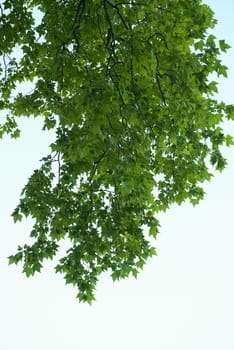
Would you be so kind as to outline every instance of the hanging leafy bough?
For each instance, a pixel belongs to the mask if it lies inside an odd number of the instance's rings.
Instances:
[[[220,125],[224,119],[233,119],[233,107],[217,102],[212,95],[217,92],[216,83],[209,80],[211,72],[226,76],[226,68],[219,59],[220,53],[229,47],[224,40],[217,41],[215,37],[206,33],[216,23],[210,8],[199,0],[156,0],[152,1],[80,0],[27,0],[1,1],[1,41],[0,48],[2,60],[1,73],[1,108],[9,111],[6,123],[1,126],[1,134],[9,133],[16,138],[19,133],[15,117],[26,116],[44,116],[44,129],[56,129],[56,140],[51,146],[51,154],[42,159],[42,167],[34,172],[23,189],[19,205],[13,213],[14,222],[29,216],[36,221],[30,235],[34,243],[19,248],[18,253],[9,257],[9,263],[23,262],[23,271],[29,276],[41,270],[44,259],[53,259],[64,239],[69,240],[70,248],[58,262],[55,269],[65,275],[66,282],[78,287],[78,300],[90,302],[94,299],[94,293],[99,274],[109,270],[114,280],[126,277],[130,274],[136,276],[148,258],[156,254],[147,236],[157,237],[159,224],[155,214],[168,208],[173,203],[180,204],[186,200],[196,205],[204,194],[201,184],[211,178],[209,162],[220,172],[225,166],[226,162],[220,151],[222,144],[233,144],[231,136],[225,135]],[[30,82],[34,89],[29,93],[17,92],[16,88],[23,82]]]

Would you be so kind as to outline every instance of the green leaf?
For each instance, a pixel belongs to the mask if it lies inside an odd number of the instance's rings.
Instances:
[[[219,40],[219,44],[221,51],[225,52],[230,48],[232,47],[228,44],[227,44],[225,40]]]

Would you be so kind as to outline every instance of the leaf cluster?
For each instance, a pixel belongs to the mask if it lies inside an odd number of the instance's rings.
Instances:
[[[19,204],[13,213],[14,221],[20,221],[23,216],[30,216],[36,221],[30,235],[35,243],[19,248],[19,252],[8,259],[10,263],[23,262],[23,270],[28,276],[41,269],[44,259],[54,258],[62,241],[67,240],[71,243],[66,255],[59,260],[55,269],[64,275],[66,282],[78,287],[78,298],[82,301],[92,302],[98,277],[103,271],[109,271],[114,280],[137,274],[148,258],[155,254],[155,249],[150,245],[148,235],[156,237],[159,229],[159,223],[155,216],[160,211],[168,209],[173,202],[180,204],[186,200],[196,205],[203,197],[202,183],[212,177],[209,163],[221,172],[227,163],[221,153],[221,145],[233,143],[231,136],[225,135],[220,125],[225,118],[233,119],[233,106],[227,106],[213,98],[217,90],[217,83],[210,80],[210,73],[226,76],[227,68],[222,63],[218,55],[229,48],[224,40],[217,41],[215,36],[206,34],[216,23],[210,8],[199,0],[166,1],[162,0],[143,1],[137,0],[122,2],[115,0],[34,0],[20,1],[3,0],[1,5],[0,50],[1,60],[0,107],[9,111],[10,119],[0,129],[1,135],[6,132],[17,136],[15,118],[23,116],[43,116],[45,129],[54,129],[56,136],[49,155],[42,159],[42,167],[34,172],[23,190]],[[29,93],[16,88],[21,84],[30,83],[33,87]]]

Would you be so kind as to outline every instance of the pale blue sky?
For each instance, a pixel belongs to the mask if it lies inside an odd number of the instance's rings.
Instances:
[[[217,174],[211,183],[206,185],[206,198],[196,209],[188,205],[174,207],[165,214],[160,215],[161,231],[156,243],[158,255],[150,261],[137,280],[131,279],[113,284],[107,275],[101,278],[97,291],[97,301],[91,306],[79,304],[75,297],[75,291],[69,286],[65,286],[62,276],[54,274],[52,266],[48,264],[42,274],[30,279],[21,274],[19,267],[8,267],[6,257],[15,251],[16,247],[27,240],[30,222],[14,225],[10,217],[10,213],[17,203],[21,189],[32,172],[38,165],[38,161],[47,151],[52,135],[39,132],[41,122],[33,120],[24,120],[22,124],[22,138],[16,141],[4,139],[0,143],[1,180],[0,185],[0,265],[1,290],[0,309],[0,350],[7,350],[78,350],[130,350],[154,349],[163,350],[208,350],[234,350],[234,283],[233,279],[234,257],[234,231],[233,227],[234,207],[234,149],[230,149],[225,152],[229,160],[229,165],[222,175]],[[214,9],[219,20],[215,33],[220,38],[227,38],[228,42],[234,47],[234,24],[233,20],[234,4],[232,0],[205,1]],[[219,98],[233,104],[234,64],[234,49],[231,49],[223,59],[229,67],[229,79],[221,81]],[[234,127],[227,124],[227,128],[234,136]]]

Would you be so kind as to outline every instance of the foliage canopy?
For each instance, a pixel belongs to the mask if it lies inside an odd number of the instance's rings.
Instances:
[[[29,276],[42,269],[43,259],[54,258],[63,239],[69,240],[70,246],[65,255],[57,263],[55,270],[64,274],[66,282],[78,287],[78,299],[90,302],[94,299],[95,286],[99,275],[104,271],[109,271],[114,280],[137,274],[148,258],[155,254],[155,249],[150,244],[148,236],[156,237],[159,225],[156,214],[167,209],[173,203],[180,204],[186,200],[196,205],[204,194],[201,184],[212,177],[210,164],[220,171],[225,167],[226,162],[220,151],[220,146],[233,144],[231,136],[224,134],[221,125],[224,119],[233,119],[233,107],[217,101],[214,96],[217,91],[216,82],[210,79],[210,73],[226,76],[227,67],[222,64],[219,55],[229,47],[224,40],[218,40],[208,32],[216,23],[211,9],[199,0],[131,0],[127,1],[109,0],[2,0],[0,7],[0,38],[1,71],[0,90],[0,107],[8,113],[0,129],[0,136],[6,133],[18,138],[17,118],[23,116],[44,117],[44,129],[54,129],[56,136],[51,148],[51,153],[42,159],[40,168],[34,171],[23,190],[19,204],[12,214],[15,222],[29,216],[35,220],[31,233],[32,244],[20,247],[17,253],[9,257],[9,263],[23,262],[23,271]],[[30,91],[26,92],[26,86],[30,86]]]

